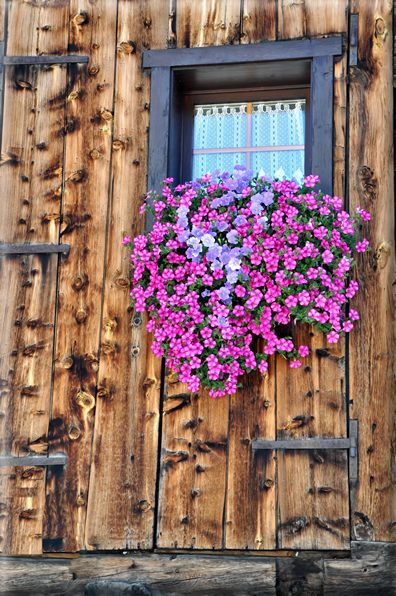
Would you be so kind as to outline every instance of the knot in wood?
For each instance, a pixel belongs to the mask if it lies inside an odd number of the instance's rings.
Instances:
[[[97,397],[103,399],[107,399],[109,396],[110,395],[108,389],[104,387],[99,387],[97,393]]]
[[[274,480],[273,480],[269,478],[265,478],[261,481],[260,486],[260,488],[263,490],[267,490],[273,487],[274,485]]]
[[[68,179],[68,181],[70,181],[76,183],[82,181],[85,175],[84,170],[80,170],[82,169],[78,170],[77,170],[70,175]]]
[[[102,119],[108,122],[114,121],[113,120],[113,115],[111,111],[105,108],[101,107],[100,110],[100,115]]]
[[[116,350],[116,345],[115,343],[110,341],[106,341],[101,344],[101,353],[105,355],[109,356],[114,354]]]
[[[385,23],[382,17],[378,17],[375,22],[375,32],[377,36],[383,36],[386,31]]]
[[[272,402],[270,400],[264,399],[263,403],[263,407],[267,409],[272,406]]]
[[[98,84],[97,86],[97,90],[100,92],[104,92],[106,88],[109,85],[107,84]]]
[[[131,350],[131,354],[133,358],[137,358],[139,356],[140,352],[140,347],[138,346],[133,346]]]
[[[54,221],[59,220],[60,216],[60,214],[58,213],[46,213],[42,218],[42,222]]]
[[[37,349],[37,344],[33,344],[26,346],[23,351],[23,355],[29,356],[33,356]]]
[[[76,396],[75,399],[76,403],[80,406],[87,412],[91,410],[94,406],[95,404],[95,400],[93,396],[83,391],[79,391]]]
[[[191,491],[191,498],[193,498],[193,499],[200,495],[200,489],[198,488],[193,488]]]
[[[128,289],[130,284],[128,277],[124,276],[120,276],[115,279],[115,284],[120,287],[124,289]]]
[[[99,367],[98,357],[92,352],[90,352],[85,355],[84,360],[88,361],[91,365],[94,370],[97,371]]]
[[[26,323],[28,327],[36,328],[41,323],[40,319],[38,319],[28,318],[27,322]]]
[[[88,70],[90,76],[97,76],[100,70],[100,68],[98,64],[93,64]]]
[[[92,49],[95,50],[99,49],[100,48],[100,44],[96,42],[95,41],[92,45]]]
[[[142,317],[141,313],[135,313],[135,314],[132,321],[134,327],[137,328],[141,327],[142,323]]]
[[[68,102],[70,102],[74,100],[78,97],[79,94],[78,91],[74,91],[70,93],[67,99]]]
[[[77,25],[81,25],[88,22],[88,15],[87,11],[82,10],[73,17],[73,22]]]
[[[36,467],[32,467],[25,470],[21,473],[21,478],[26,479],[41,479],[44,473],[44,469],[42,467],[38,467],[34,466]]]
[[[150,28],[152,24],[152,19],[150,17],[146,17],[144,20],[144,25],[146,28]]]
[[[97,149],[93,149],[90,153],[90,157],[95,160],[95,159],[99,159],[97,158],[101,157],[101,153]]]
[[[78,324],[82,323],[86,320],[87,316],[87,313],[85,309],[81,308],[76,311],[75,317]]]
[[[19,517],[23,519],[34,519],[36,518],[37,510],[35,509],[24,509],[20,511]]]
[[[72,425],[71,425],[68,430],[68,436],[70,440],[76,440],[80,437],[81,433],[81,431],[78,426]]]
[[[61,366],[66,369],[70,369],[73,366],[74,360],[73,356],[67,356],[69,357],[65,357],[61,362]]]
[[[120,49],[126,54],[134,54],[136,51],[136,42],[129,40],[120,43]]]
[[[125,148],[125,142],[121,140],[117,139],[113,141],[112,146],[113,150],[116,151],[121,150]]]
[[[26,386],[22,388],[21,393],[23,395],[29,396],[33,396],[38,394],[38,389],[39,389],[38,385],[29,385],[31,386]]]
[[[391,251],[391,246],[390,242],[384,241],[378,245],[374,257],[379,263],[379,267],[380,269],[384,269],[388,261]]]
[[[85,499],[84,499],[82,494],[81,494],[77,496],[76,501],[76,505],[79,507],[84,506],[86,503]]]
[[[138,511],[143,512],[143,513],[148,511],[152,509],[152,506],[150,502],[146,500],[140,500],[138,503]]]
[[[71,284],[74,289],[78,291],[82,289],[85,284],[85,280],[86,281],[83,275],[79,274],[77,274],[73,279]]]
[[[32,88],[32,84],[30,82],[22,80],[18,80],[16,81],[18,86],[24,89],[30,89]]]

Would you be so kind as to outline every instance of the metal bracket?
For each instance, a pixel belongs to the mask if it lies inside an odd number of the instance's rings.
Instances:
[[[12,456],[0,456],[0,467],[7,467],[32,466],[43,466],[62,465],[62,466],[67,464],[67,455],[53,455],[51,456],[24,456],[20,457]]]
[[[329,438],[307,439],[273,440],[258,439],[252,442],[251,446],[253,450],[276,450],[274,449],[291,450],[330,449],[349,449],[349,479],[358,479],[358,420],[349,420],[349,438]]]
[[[351,14],[350,17],[350,34],[349,36],[350,40],[349,45],[349,66],[356,66],[358,62],[358,24],[359,14]]]
[[[64,244],[54,245],[48,244],[46,245],[0,245],[0,255],[11,254],[42,254],[61,253],[68,254],[70,251],[70,244]]]

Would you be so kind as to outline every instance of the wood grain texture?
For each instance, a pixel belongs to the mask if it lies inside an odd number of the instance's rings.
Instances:
[[[46,256],[8,256],[0,259],[0,316],[2,341],[0,359],[0,449],[2,454],[21,456],[46,453],[48,448],[47,434],[50,409],[50,382],[44,381],[51,378],[57,262],[57,255]],[[0,477],[1,481],[0,546],[2,553],[13,554],[41,554],[42,523],[45,493],[45,471],[39,467],[40,474],[24,475],[24,467],[2,467]]]
[[[211,46],[229,44],[238,44],[240,39],[240,15],[241,5],[240,0],[202,0],[198,3],[193,0],[177,0],[176,9],[176,31],[177,47],[190,47]]]
[[[309,38],[343,32],[347,32],[348,12],[348,4],[347,0],[333,0],[329,1],[307,0],[279,0],[278,5],[278,39]]]
[[[183,383],[170,383],[172,375],[168,374],[165,390],[162,442],[157,545],[163,548],[221,549],[223,545],[223,526],[224,504],[226,492],[229,401],[228,396],[212,399],[205,390],[191,394]]]
[[[369,596],[390,595],[396,593],[396,568],[394,564],[396,553],[396,544],[380,542],[351,542],[351,549],[352,558],[348,560],[332,560],[324,561],[324,596]]]
[[[349,195],[351,212],[359,205],[371,213],[371,221],[363,226],[361,234],[369,239],[373,252],[358,257],[355,275],[361,287],[351,305],[360,312],[361,318],[350,335],[350,416],[359,420],[359,481],[354,485],[352,493],[352,538],[360,540],[396,540],[396,519],[394,486],[392,482],[392,468],[394,471],[394,418],[395,400],[394,362],[395,346],[394,322],[395,304],[392,286],[394,275],[394,224],[392,118],[392,20],[390,3],[383,1],[363,2],[353,1],[352,12],[359,15],[358,65],[350,70],[349,147]]]
[[[5,24],[5,10],[6,0],[0,0],[0,40],[4,40]]]
[[[70,5],[70,29],[69,48],[73,48],[74,53],[90,54],[89,65],[70,65],[67,93],[67,118],[65,134],[64,190],[62,198],[62,236],[72,247],[67,258],[63,260],[60,270],[55,356],[55,370],[50,438],[51,453],[62,451],[68,455],[68,465],[63,469],[52,469],[48,473],[45,530],[46,548],[74,552],[83,546],[94,411],[99,355],[102,291],[106,235],[113,111],[117,0],[102,0],[95,3],[72,1]]]
[[[242,378],[243,387],[230,397],[230,416],[227,495],[225,527],[225,547],[231,549],[263,550],[276,548],[276,464],[275,453],[270,451],[252,451],[251,441],[258,438],[275,439],[275,420],[276,412],[275,389],[275,361],[271,358],[268,376],[264,378],[256,371]]]
[[[144,228],[144,218],[139,211],[147,190],[147,170],[150,87],[150,75],[141,71],[142,52],[145,47],[158,48],[166,47],[168,8],[165,3],[120,1],[118,6],[117,61],[114,120],[114,127],[108,236],[99,375],[87,522],[86,543],[90,549],[153,548],[153,535],[159,430],[159,402],[161,378],[161,361],[151,353],[149,335],[146,330],[147,317],[134,312],[130,306],[129,287],[130,261],[128,251],[120,244],[124,236],[141,234]],[[134,40],[137,52],[131,52],[127,40]],[[116,346],[114,351],[106,346]],[[151,26],[142,26],[146,21]]]
[[[178,555],[173,556],[154,554],[145,555],[137,554],[124,556],[94,555],[82,556],[73,560],[50,560],[4,559],[0,562],[2,577],[7,579],[0,584],[0,594],[6,594],[10,596],[26,596],[35,593],[46,596],[62,593],[66,596],[83,596],[85,586],[90,582],[102,579],[110,582],[143,583],[149,590],[152,596],[184,596],[188,594],[195,596],[225,596],[250,596],[255,593],[264,596],[275,596],[276,565],[274,560],[249,557],[229,557]]]
[[[59,196],[55,191],[61,178],[53,171],[62,164],[64,105],[66,82],[66,69],[55,67],[7,67],[6,75],[2,157],[0,172],[2,189],[6,199],[1,204],[0,223],[2,241],[22,244],[58,242],[59,216]],[[2,322],[2,334],[1,376],[6,382],[0,406],[5,413],[2,419],[2,452],[16,456],[39,453],[46,454],[48,447],[48,425],[50,413],[51,379],[58,255],[30,256],[2,257],[0,315]],[[2,469],[2,500],[5,504],[1,548],[4,553],[25,554],[41,554],[42,525],[45,495],[45,469],[33,465],[32,472],[19,466]],[[63,28],[68,11],[68,2],[59,2],[56,12],[51,5],[35,7],[16,2],[9,7],[8,54],[35,55],[56,47],[61,54],[67,51],[67,31]],[[47,20],[54,26],[41,36],[40,23]]]
[[[325,451],[301,452],[278,452],[277,467],[278,472],[279,536],[281,548],[334,549],[347,548],[349,543],[348,473],[346,452]],[[278,356],[276,377],[277,413],[277,439],[289,439],[321,437],[346,438],[345,368],[344,341],[334,345],[328,344],[324,335],[312,327],[298,325],[294,330],[296,345],[307,345],[311,351],[310,355],[302,360],[302,366],[298,369],[290,369],[288,361]]]
[[[258,43],[265,41],[275,40],[277,35],[276,26],[276,0],[267,0],[265,3],[257,2],[257,0],[243,0],[243,10],[241,22],[242,26],[240,43],[244,44],[249,43]]]

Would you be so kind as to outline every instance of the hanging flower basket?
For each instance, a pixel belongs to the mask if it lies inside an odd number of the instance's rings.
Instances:
[[[326,334],[328,342],[336,343],[342,334],[351,330],[359,315],[355,309],[346,310],[346,305],[358,290],[358,282],[347,279],[353,263],[352,251],[369,251],[367,239],[359,241],[356,231],[359,222],[370,220],[370,215],[358,207],[354,217],[342,210],[342,200],[313,190],[320,180],[314,175],[306,177],[302,185],[293,180],[274,180],[247,172],[244,166],[236,166],[232,175],[216,171],[197,180],[171,189],[172,178],[165,179],[161,197],[150,191],[140,212],[153,212],[155,220],[152,232],[122,241],[132,250],[132,298],[136,311],[148,311],[150,319],[146,328],[155,333],[151,351],[158,357],[166,356],[166,363],[192,391],[197,391],[202,383],[213,397],[235,392],[238,386],[237,377],[256,368],[265,374],[268,356],[277,352],[289,359],[291,368],[298,368],[310,349],[304,345],[296,346],[282,331],[291,320],[308,323]],[[260,353],[252,349],[253,335],[265,339],[264,351]]]

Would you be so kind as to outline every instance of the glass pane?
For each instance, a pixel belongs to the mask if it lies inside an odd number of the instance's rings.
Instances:
[[[194,149],[242,147],[246,147],[246,103],[244,104],[237,104],[206,106],[195,106],[194,115]]]
[[[305,101],[300,101],[271,103],[267,102],[253,103],[252,110],[252,147],[264,146],[291,145],[303,145],[305,134]]]
[[[252,152],[251,157],[251,168],[254,172],[258,172],[269,175],[272,177],[281,178],[285,175],[287,179],[296,178],[299,184],[304,175],[304,150],[290,150],[286,151],[270,151]]]
[[[193,159],[193,180],[202,176],[207,173],[211,173],[217,169],[221,171],[219,172],[227,171],[231,173],[235,165],[246,165],[246,153],[211,153],[209,154],[194,154]]]

